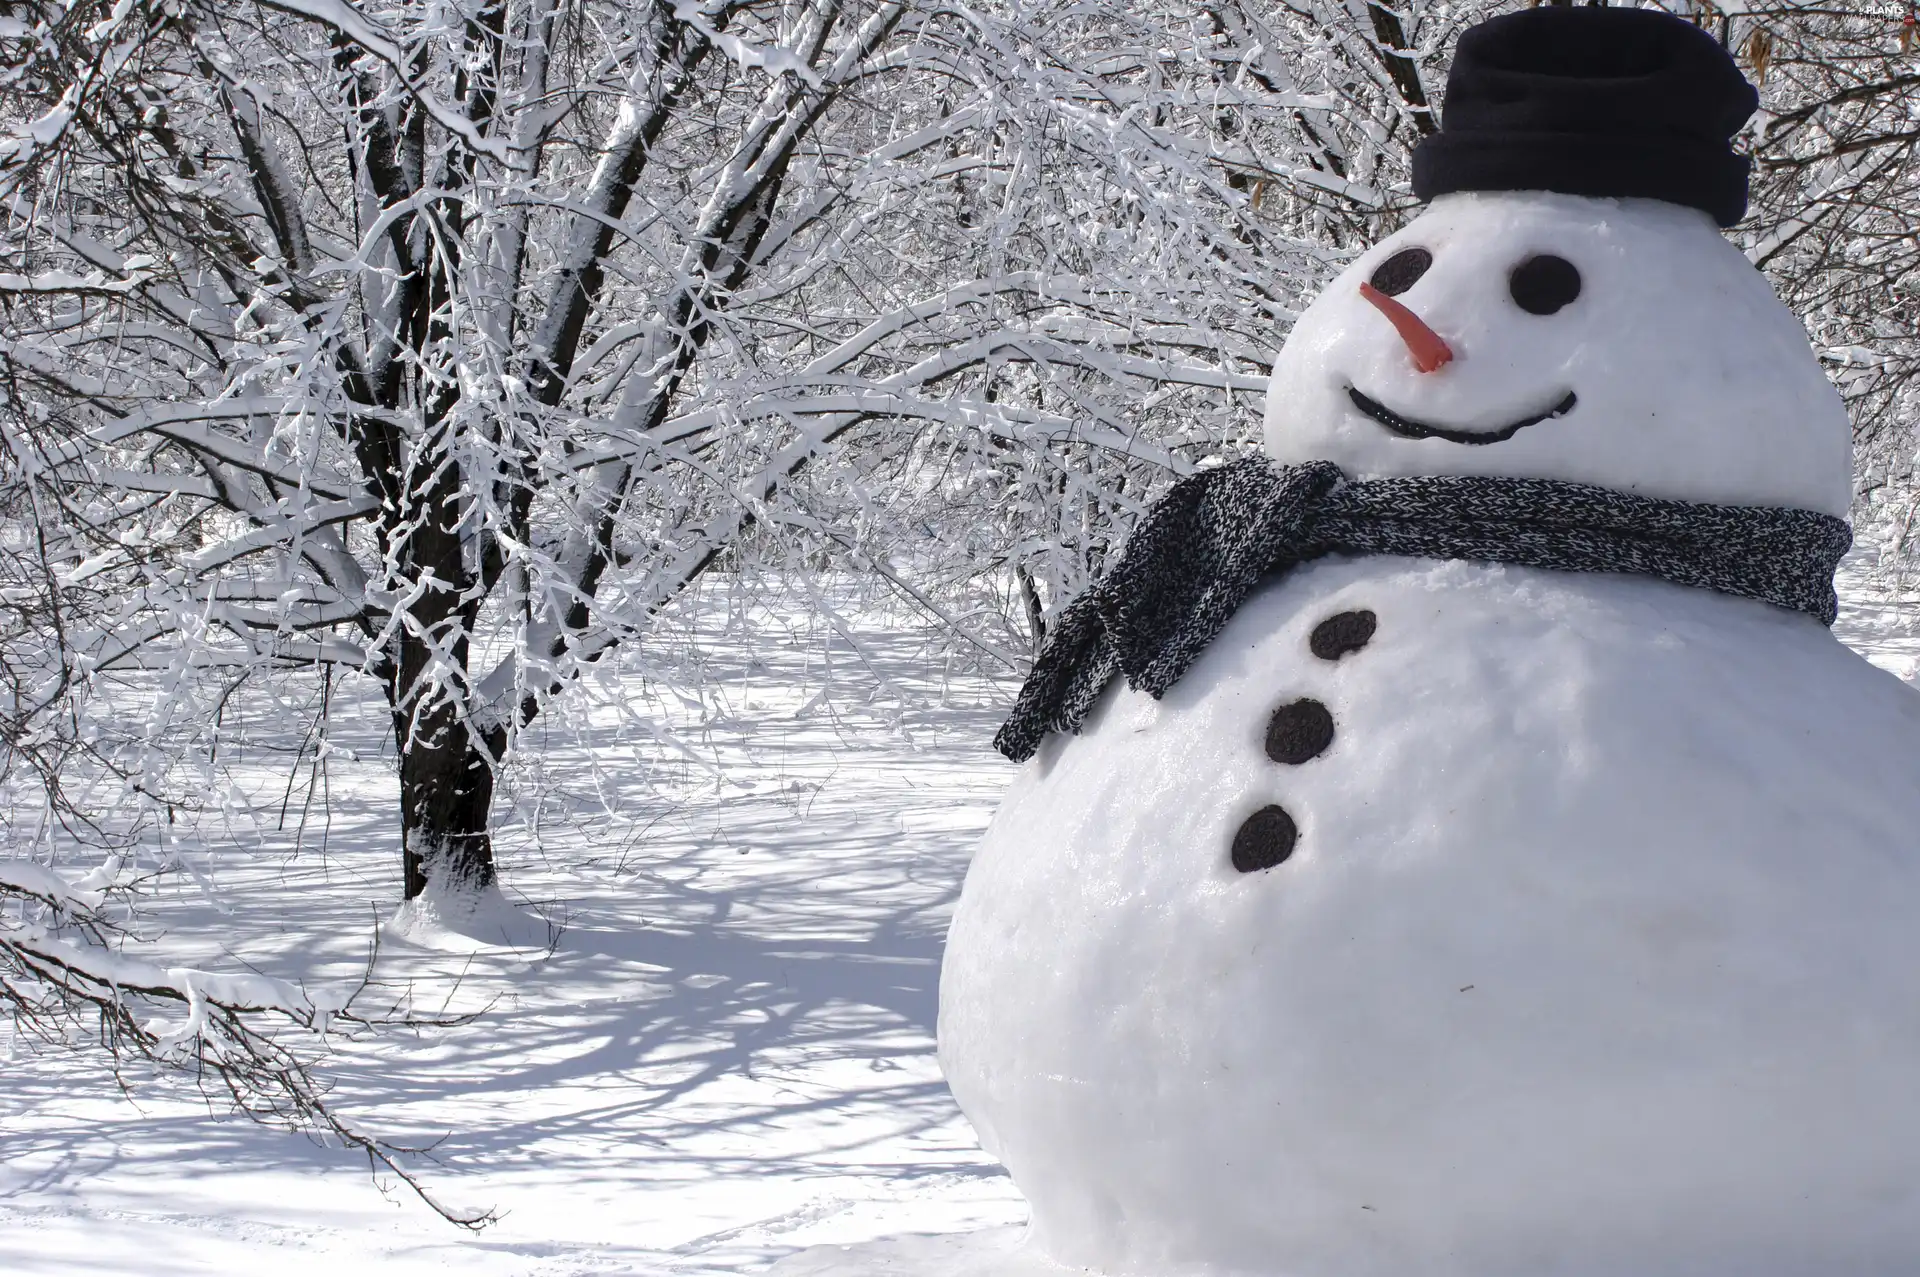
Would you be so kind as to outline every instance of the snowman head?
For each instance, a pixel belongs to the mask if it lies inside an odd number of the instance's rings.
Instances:
[[[1569,480],[1676,500],[1805,508],[1844,516],[1851,493],[1850,431],[1843,407],[1811,352],[1803,329],[1754,267],[1715,228],[1744,211],[1746,163],[1726,142],[1753,107],[1753,93],[1718,43],[1690,24],[1650,10],[1548,8],[1519,11],[1463,35],[1448,89],[1446,128],[1415,153],[1415,191],[1435,200],[1427,212],[1363,255],[1299,318],[1274,367],[1266,418],[1267,449],[1279,461],[1332,460],[1356,476],[1466,474]]]

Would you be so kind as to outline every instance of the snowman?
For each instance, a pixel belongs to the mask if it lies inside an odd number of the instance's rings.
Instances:
[[[1493,19],[1460,38],[1441,130],[1417,151],[1413,177],[1428,211],[1359,258],[1296,323],[1272,374],[1263,457],[1185,479],[1136,529],[1118,568],[1065,613],[999,742],[1024,763],[972,864],[950,933],[941,986],[940,1059],[958,1102],[1033,1209],[1023,1260],[977,1270],[1322,1277],[1832,1277],[1920,1272],[1920,699],[1832,638],[1832,572],[1849,539],[1850,429],[1796,321],[1719,229],[1742,215],[1748,164],[1728,144],[1756,99],[1722,48],[1695,26],[1650,10],[1543,7]]]

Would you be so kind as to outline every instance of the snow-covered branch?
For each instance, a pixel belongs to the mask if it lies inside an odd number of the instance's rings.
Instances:
[[[112,856],[91,873],[74,878],[31,860],[0,859],[0,1002],[18,1037],[57,1049],[95,1042],[105,1045],[118,1071],[138,1064],[193,1079],[210,1104],[227,1104],[257,1121],[330,1140],[367,1156],[371,1168],[395,1176],[448,1221],[473,1229],[493,1222],[493,1211],[454,1208],[436,1199],[406,1162],[423,1152],[366,1134],[334,1109],[313,1069],[330,1033],[389,1027],[448,1026],[460,1020],[395,1012],[368,1016],[356,1007],[368,988],[315,990],[255,973],[228,973],[164,965],[128,954],[129,936],[116,905],[138,886],[141,871],[128,860]]]

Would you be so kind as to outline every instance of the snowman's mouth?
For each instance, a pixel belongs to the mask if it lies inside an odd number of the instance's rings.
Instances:
[[[1396,434],[1413,439],[1435,438],[1462,444],[1476,445],[1496,443],[1509,439],[1526,427],[1569,414],[1577,404],[1577,397],[1571,390],[1554,406],[1544,411],[1528,416],[1496,429],[1482,431],[1451,429],[1413,420],[1397,413],[1350,385],[1348,394],[1355,407]]]

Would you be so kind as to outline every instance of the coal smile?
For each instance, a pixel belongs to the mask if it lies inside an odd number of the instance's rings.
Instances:
[[[1428,424],[1404,417],[1350,386],[1347,394],[1357,409],[1394,433],[1412,439],[1436,438],[1461,444],[1480,445],[1500,442],[1511,438],[1522,429],[1540,422],[1561,417],[1572,411],[1576,405],[1576,395],[1571,391],[1550,409],[1518,420],[1496,430],[1486,431],[1457,430]]]

